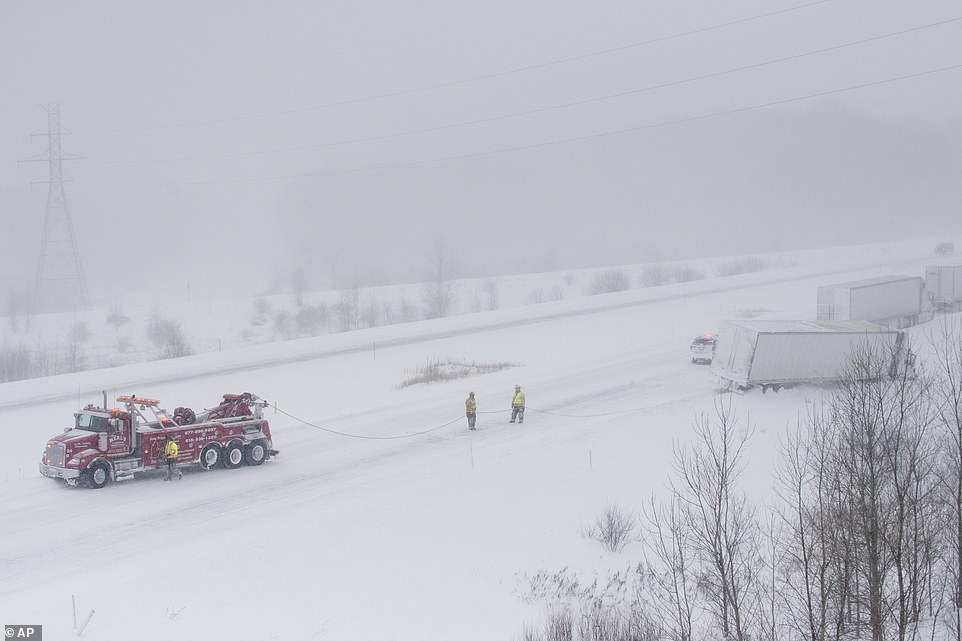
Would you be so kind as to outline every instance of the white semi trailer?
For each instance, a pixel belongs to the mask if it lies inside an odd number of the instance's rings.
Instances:
[[[962,264],[948,264],[944,265],[930,265],[926,267],[925,285],[929,300],[935,309],[939,311],[958,311],[962,306]]]
[[[851,358],[865,348],[887,355],[887,375],[892,376],[914,366],[914,357],[906,346],[904,333],[865,321],[815,321],[733,320],[722,322],[718,333],[715,354],[711,364],[711,371],[727,389],[742,390],[760,387],[763,393],[769,389],[777,392],[780,388],[800,384],[826,383],[841,380],[849,370]]]
[[[932,319],[932,310],[925,294],[925,284],[920,276],[882,276],[873,278],[819,287],[817,291],[817,320],[825,321],[865,320],[895,328],[907,327]]]

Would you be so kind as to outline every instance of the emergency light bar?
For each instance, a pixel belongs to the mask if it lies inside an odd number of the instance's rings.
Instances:
[[[160,401],[155,399],[140,398],[133,395],[128,396],[118,396],[116,400],[119,402],[127,403],[131,403],[149,406],[155,406],[159,405]]]

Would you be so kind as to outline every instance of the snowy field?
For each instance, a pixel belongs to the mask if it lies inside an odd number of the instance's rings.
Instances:
[[[531,576],[567,569],[590,581],[640,561],[640,542],[613,554],[581,531],[609,503],[638,512],[651,495],[663,493],[674,443],[690,438],[692,420],[711,409],[720,391],[705,367],[690,364],[687,346],[696,334],[715,329],[722,318],[814,319],[817,286],[886,274],[923,275],[934,245],[926,241],[810,258],[780,269],[375,328],[0,385],[0,623],[42,623],[46,640],[74,638],[71,596],[76,597],[78,618],[96,611],[82,638],[103,641],[123,639],[364,640],[516,639],[545,616],[545,603],[532,597]],[[101,491],[72,489],[40,476],[36,468],[45,441],[69,424],[78,405],[101,402],[100,391],[158,397],[167,406],[212,407],[223,393],[250,391],[277,405],[267,413],[280,456],[261,467],[186,473],[180,482],[164,483],[157,473],[110,485]],[[745,486],[763,500],[771,489],[770,469],[780,436],[823,391],[799,388],[766,395],[749,393],[733,397],[738,415],[755,425]],[[515,363],[510,369],[466,379],[398,389],[410,371],[433,358]],[[506,422],[513,385],[524,386],[529,409],[523,426]],[[462,402],[470,389],[477,393],[478,431],[467,431]]]
[[[409,322],[431,316],[424,283],[372,285],[366,278],[342,278],[341,289],[259,296],[247,282],[232,282],[218,289],[206,290],[197,285],[161,295],[150,290],[132,289],[117,298],[94,300],[91,310],[37,315],[24,314],[24,300],[11,299],[5,308],[7,315],[0,318],[0,382],[134,364],[174,356],[230,351],[239,348]],[[928,254],[937,238],[896,245],[841,247],[810,251],[736,256],[482,278],[460,278],[452,281],[447,317],[510,309],[585,297],[600,291],[643,289],[675,283],[713,281],[733,274],[779,270],[791,267],[822,269],[824,265],[869,265],[887,261],[891,252],[917,251]],[[618,282],[604,281],[611,274]]]

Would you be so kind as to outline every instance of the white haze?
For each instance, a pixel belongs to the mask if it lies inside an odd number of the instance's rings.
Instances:
[[[290,287],[291,273],[302,267],[314,288],[349,279],[392,283],[422,277],[432,242],[444,237],[464,276],[802,248],[958,233],[962,196],[962,56],[962,8],[951,0],[909,3],[894,0],[609,2],[293,2],[28,1],[0,4],[0,219],[6,243],[0,259],[0,287],[24,290],[34,283],[46,197],[44,164],[16,162],[44,152],[46,116],[39,104],[60,104],[66,150],[86,158],[65,163],[67,194],[92,298],[105,301],[133,287],[158,294],[190,287],[209,296],[220,290],[279,291]]]

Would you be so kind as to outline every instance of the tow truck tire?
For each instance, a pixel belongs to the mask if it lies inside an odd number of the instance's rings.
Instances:
[[[222,451],[220,446],[214,442],[204,447],[201,453],[199,462],[202,469],[210,470],[220,465],[222,461]]]
[[[104,487],[110,480],[110,472],[108,466],[103,463],[96,463],[83,472],[84,485],[89,488],[94,489],[99,489]]]
[[[263,440],[258,439],[249,444],[244,450],[244,459],[247,464],[251,466],[255,466],[263,464],[266,460],[268,455],[266,445]]]
[[[236,442],[231,442],[227,447],[224,454],[223,464],[226,469],[235,469],[241,466],[244,461],[244,452],[242,446]]]

